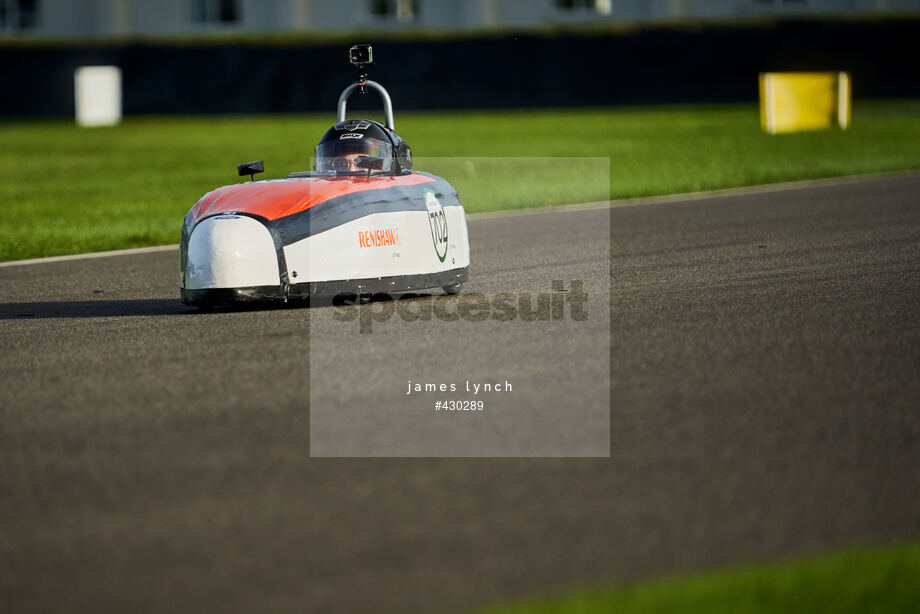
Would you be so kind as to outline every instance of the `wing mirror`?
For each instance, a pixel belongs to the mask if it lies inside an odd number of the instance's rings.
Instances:
[[[251,181],[254,181],[254,175],[260,173],[264,172],[264,162],[261,160],[240,164],[237,165],[238,173],[239,176],[244,176],[248,175],[251,177]]]
[[[384,158],[380,157],[366,156],[358,156],[356,159],[356,165],[358,168],[365,169],[369,171],[374,170],[382,170],[384,165]]]

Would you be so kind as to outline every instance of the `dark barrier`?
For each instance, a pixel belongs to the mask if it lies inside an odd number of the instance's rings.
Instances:
[[[920,18],[897,20],[857,21],[795,21],[739,26],[657,27],[617,33],[540,35],[528,34],[437,41],[354,41],[374,43],[377,62],[370,75],[389,89],[397,109],[431,109],[597,106],[637,104],[755,101],[759,71],[845,70],[851,73],[855,98],[920,97],[920,80],[915,79],[916,41],[920,39]],[[151,44],[46,46],[10,43],[0,46],[0,116],[73,116],[73,71],[80,65],[115,64],[123,69],[123,106],[126,114],[171,114],[333,111],[339,93],[356,75],[346,61],[347,44],[324,46],[289,44]],[[363,102],[376,109],[377,100]]]

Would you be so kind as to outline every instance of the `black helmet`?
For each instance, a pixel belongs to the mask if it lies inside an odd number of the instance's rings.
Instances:
[[[400,174],[411,169],[411,152],[407,144],[394,132],[378,122],[365,119],[351,119],[336,124],[325,133],[316,147],[314,168],[318,171],[334,171],[338,173],[365,172],[353,166],[358,155],[382,158],[382,168],[376,172],[383,174]]]

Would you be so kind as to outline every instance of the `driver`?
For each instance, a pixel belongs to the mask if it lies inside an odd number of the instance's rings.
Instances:
[[[364,156],[382,159],[382,172],[387,173],[392,170],[393,156],[393,148],[391,140],[378,123],[367,120],[348,120],[336,124],[328,130],[317,145],[315,153],[315,170],[320,171],[334,171],[338,173],[357,172],[362,170],[357,166],[358,158]]]
[[[346,153],[340,156],[339,156],[333,160],[333,169],[337,172],[356,172],[360,170],[357,165],[357,158],[363,154],[361,153]]]
[[[340,122],[331,127],[322,137],[315,150],[314,170],[322,172],[334,172],[338,174],[356,174],[368,172],[358,166],[359,157],[364,156],[372,158],[374,163],[370,167],[375,174],[403,174],[409,172],[412,166],[410,147],[395,132],[375,121],[364,119],[354,119]]]

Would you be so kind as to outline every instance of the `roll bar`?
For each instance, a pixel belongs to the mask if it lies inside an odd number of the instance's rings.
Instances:
[[[346,107],[348,98],[357,88],[361,88],[364,94],[364,87],[368,87],[377,91],[383,101],[386,124],[390,130],[395,131],[392,103],[389,95],[383,86],[376,82],[371,80],[356,82],[348,86],[341,94],[338,101],[337,112],[337,123],[345,121],[346,115]]]

